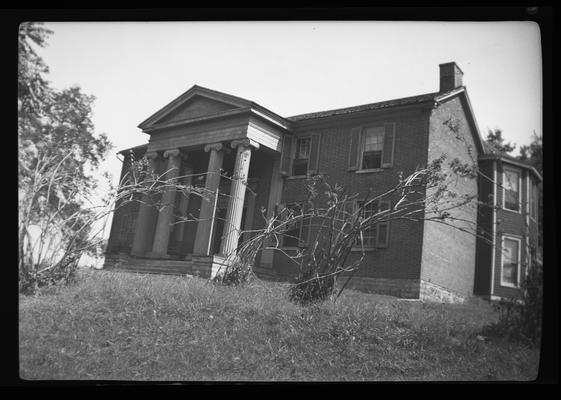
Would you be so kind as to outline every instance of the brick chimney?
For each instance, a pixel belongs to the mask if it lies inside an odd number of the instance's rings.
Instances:
[[[463,72],[457,65],[455,62],[449,62],[447,63],[439,64],[440,70],[440,93],[448,92],[457,88],[463,86],[462,80],[463,76]]]

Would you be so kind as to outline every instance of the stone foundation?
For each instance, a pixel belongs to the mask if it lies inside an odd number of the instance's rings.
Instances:
[[[421,279],[420,290],[420,298],[423,300],[428,301],[448,303],[464,303],[467,297],[449,290],[443,287],[427,281]]]
[[[356,290],[363,292],[394,296],[409,299],[419,299],[420,289],[420,284],[418,279],[398,279],[360,277],[353,277],[346,287],[346,288]],[[338,279],[337,286],[340,287],[345,284],[347,278],[343,276]]]

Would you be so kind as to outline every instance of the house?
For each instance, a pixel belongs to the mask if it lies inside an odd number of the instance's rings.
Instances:
[[[141,123],[138,127],[151,137],[147,144],[122,151],[123,160],[122,179],[128,171],[133,159],[148,158],[152,169],[170,179],[187,175],[181,183],[205,189],[206,193],[226,193],[206,202],[198,196],[166,191],[157,199],[147,196],[116,208],[107,248],[105,267],[145,272],[191,274],[212,277],[224,262],[225,255],[236,250],[239,230],[261,229],[264,225],[262,207],[270,217],[280,205],[291,207],[306,200],[305,181],[309,175],[324,174],[361,198],[372,188],[380,194],[397,184],[400,171],[407,174],[445,154],[448,158],[477,165],[487,178],[461,178],[454,185],[459,194],[475,195],[498,206],[473,203],[456,210],[463,223],[486,233],[487,237],[451,226],[427,221],[396,220],[379,226],[365,238],[367,253],[361,268],[351,280],[350,287],[404,298],[461,301],[475,294],[489,298],[517,296],[528,258],[526,251],[537,235],[537,188],[542,178],[534,168],[512,158],[491,153],[481,138],[466,89],[462,83],[463,71],[453,62],[440,65],[440,87],[438,92],[351,107],[306,114],[285,118],[249,100],[197,86],[193,87]],[[260,275],[288,279],[298,274],[298,267],[282,252],[264,249],[256,259],[255,271]],[[285,239],[281,246],[290,252],[309,239],[309,229],[299,225],[295,231],[300,240]],[[219,170],[240,178],[232,181],[219,178]],[[178,216],[193,216],[189,222],[179,222]],[[150,206],[157,200],[166,206],[160,209]],[[361,254],[352,252],[350,261]]]

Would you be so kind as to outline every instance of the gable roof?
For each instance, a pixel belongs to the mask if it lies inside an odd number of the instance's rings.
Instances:
[[[463,87],[444,93],[435,92],[384,101],[343,108],[322,111],[297,115],[286,118],[291,121],[298,121],[328,117],[336,115],[342,115],[356,112],[382,109],[400,106],[419,104],[438,101],[442,99],[456,94],[463,90]]]
[[[230,110],[223,113],[234,114],[238,112],[251,112],[263,118],[270,120],[284,128],[288,127],[289,122],[282,117],[252,101],[225,93],[213,90],[197,85],[193,85],[190,89],[185,92],[153,114],[138,125],[139,129],[146,130],[152,128],[167,117],[171,115],[182,106],[198,96],[209,99],[232,106]],[[188,122],[191,120],[200,119],[200,115],[196,118],[187,118],[182,121],[173,121],[174,123],[181,122]]]
[[[419,105],[427,103],[431,104],[436,107],[441,103],[457,95],[462,95],[465,100],[467,108],[467,115],[473,129],[475,142],[478,148],[480,154],[484,154],[483,141],[467,92],[466,87],[462,86],[450,91],[442,93],[438,92],[434,92],[413,96],[373,103],[350,107],[329,110],[293,116],[286,118],[293,122],[316,119],[365,111],[387,109],[395,107],[415,105]]]

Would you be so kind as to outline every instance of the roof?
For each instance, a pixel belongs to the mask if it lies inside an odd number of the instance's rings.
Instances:
[[[279,115],[264,107],[252,101],[243,98],[207,88],[197,85],[193,85],[192,87],[153,114],[137,126],[144,131],[150,130],[157,121],[167,114],[176,109],[191,99],[195,96],[200,95],[211,98],[215,100],[233,105],[236,112],[244,112],[249,111],[269,120],[286,129],[287,127],[287,121]],[[178,122],[184,123],[190,121],[186,120]]]
[[[534,166],[528,162],[507,154],[501,152],[488,143],[489,142],[484,141],[484,154],[480,155],[479,158],[481,160],[494,160],[499,159],[505,162],[516,165],[520,167],[528,169],[533,172],[540,181],[544,180],[540,173],[536,170]]]
[[[349,107],[296,115],[286,118],[288,121],[298,121],[321,118],[330,116],[348,114],[362,111],[383,109],[400,106],[420,104],[431,102],[437,102],[442,99],[460,92],[465,89],[462,87],[446,93],[435,92],[418,95],[390,100],[367,104]]]
[[[144,144],[129,148],[121,150],[116,154],[123,154],[128,153],[131,151],[135,152],[143,149],[147,148],[148,144],[147,142],[146,144]]]

